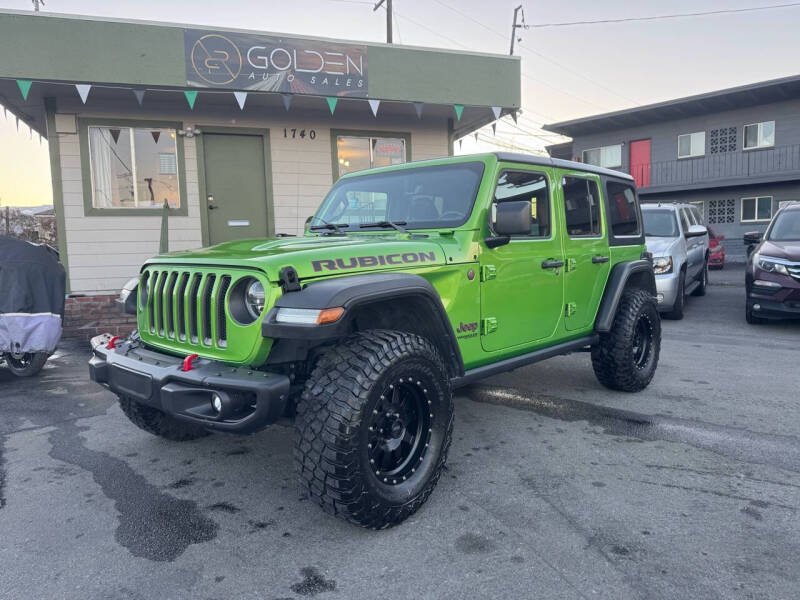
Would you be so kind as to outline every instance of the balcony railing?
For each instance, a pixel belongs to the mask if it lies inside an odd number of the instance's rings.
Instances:
[[[701,157],[658,162],[647,165],[631,165],[628,171],[634,178],[639,188],[688,185],[719,182],[730,180],[743,180],[761,176],[790,174],[796,171],[800,177],[800,145],[706,155]]]

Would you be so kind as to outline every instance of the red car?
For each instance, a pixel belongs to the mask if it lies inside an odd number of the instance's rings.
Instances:
[[[721,242],[725,236],[723,235],[717,235],[709,226],[708,230],[709,236],[709,253],[708,264],[709,268],[721,269],[724,267],[725,255],[725,249]]]

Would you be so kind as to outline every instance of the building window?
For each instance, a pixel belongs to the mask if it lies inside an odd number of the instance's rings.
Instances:
[[[712,224],[718,224],[735,223],[735,199],[711,199],[708,204],[708,222]]]
[[[742,198],[741,203],[741,222],[769,221],[772,217],[772,196]]]
[[[733,152],[737,150],[737,127],[728,127],[726,128],[712,129],[709,133],[709,154],[715,154],[720,153]]]
[[[593,180],[575,177],[564,177],[562,181],[567,234],[571,237],[600,237],[601,231],[600,198],[597,183]]]
[[[622,144],[608,146],[584,150],[582,154],[582,159],[584,163],[607,168],[620,168],[622,165]]]
[[[774,146],[775,128],[775,121],[768,121],[744,126],[744,149],[754,149]]]
[[[678,135],[678,158],[685,158],[703,156],[705,153],[705,131],[686,134]]]
[[[346,175],[345,174],[370,168],[406,163],[406,142],[405,138],[381,137],[366,137],[343,135],[338,135],[337,141],[338,176]]]
[[[122,208],[133,209],[152,209],[162,207],[165,201],[172,208],[180,208],[180,190],[175,129],[102,126],[88,126],[88,133],[92,202],[93,208],[108,209]]]
[[[498,179],[495,191],[495,201],[498,203],[527,200],[531,202],[531,228],[528,237],[549,238],[551,233],[550,199],[547,178],[544,174],[526,171],[504,171]]]
[[[641,235],[641,226],[639,212],[636,205],[636,197],[633,185],[622,183],[618,181],[608,180],[606,184],[607,202],[609,213],[608,220],[610,224],[611,234],[615,237],[637,237]]]

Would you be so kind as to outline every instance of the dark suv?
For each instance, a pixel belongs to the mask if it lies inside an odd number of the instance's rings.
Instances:
[[[746,322],[753,324],[762,323],[769,319],[800,318],[800,203],[794,203],[780,209],[770,223],[762,239],[759,232],[746,233],[743,242],[749,246],[749,258],[746,270]]]

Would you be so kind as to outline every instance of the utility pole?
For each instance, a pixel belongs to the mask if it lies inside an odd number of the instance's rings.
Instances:
[[[392,23],[392,0],[380,0],[374,5],[373,12],[380,8],[386,1],[387,21],[387,43],[393,43],[393,37],[392,32],[393,28]]]
[[[514,13],[511,36],[510,49],[510,55],[514,55],[515,38],[517,38],[517,34],[516,30],[523,28],[527,29],[527,25],[525,23],[524,10],[521,4],[514,9]],[[519,24],[517,23],[518,15],[521,11],[521,23]],[[520,37],[518,41],[522,41]]]
[[[39,12],[40,6],[45,4],[44,0],[32,0],[32,2],[34,6],[34,10],[35,12]]]

